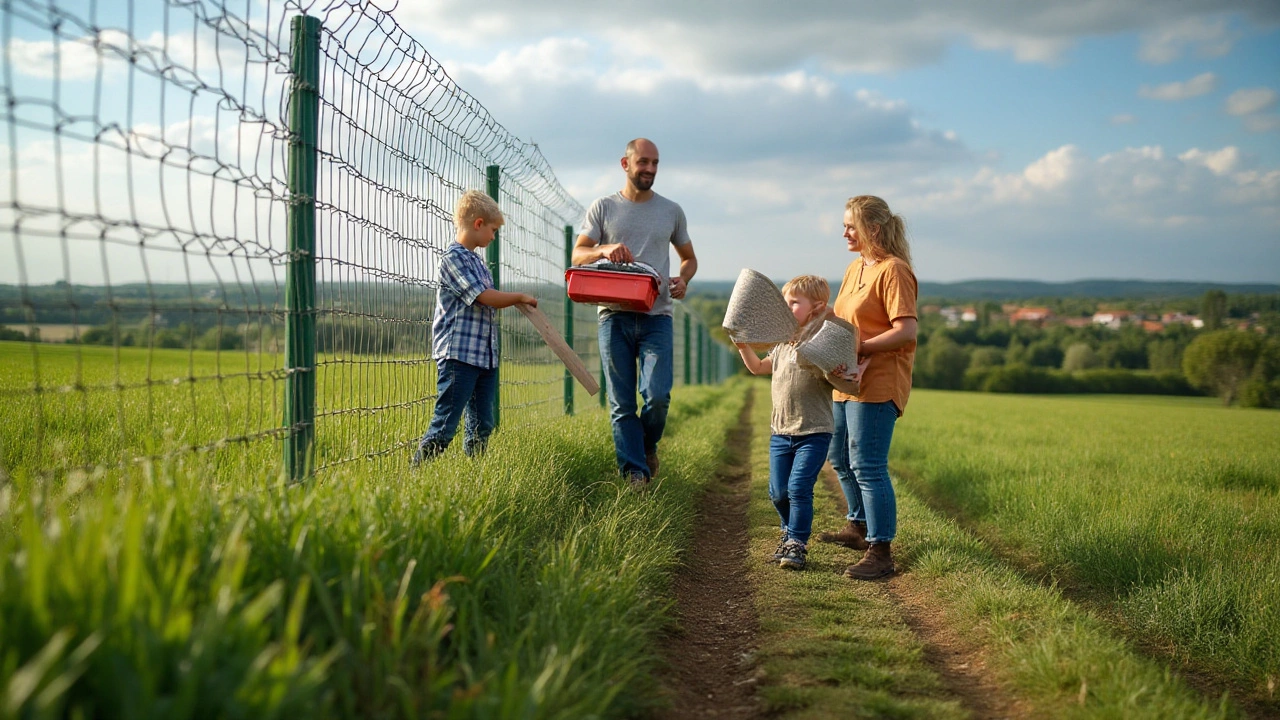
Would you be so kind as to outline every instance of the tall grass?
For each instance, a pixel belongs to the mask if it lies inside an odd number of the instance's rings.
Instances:
[[[1275,702],[1280,681],[1280,412],[1220,408],[1198,400],[980,395],[926,391],[914,395],[910,412],[896,428],[892,460],[909,482],[935,504],[958,513],[985,536],[1019,557],[1034,571],[1072,587],[1108,611],[1148,646],[1165,650],[1178,659],[1219,674],[1265,702]]]
[[[18,477],[0,493],[0,717],[459,717],[580,718],[629,714],[654,705],[654,636],[666,621],[665,584],[689,531],[695,497],[720,460],[726,429],[735,421],[744,396],[743,385],[678,390],[663,447],[663,480],[652,493],[637,496],[616,478],[611,437],[602,412],[499,432],[482,460],[467,460],[455,448],[420,471],[388,471],[370,464],[347,466],[302,487],[270,487],[270,472],[215,485],[185,458],[143,467],[138,476],[116,483],[75,475],[60,484]]]
[[[31,473],[59,473],[103,464],[112,465],[141,458],[189,454],[196,448],[221,475],[238,476],[281,463],[279,437],[284,420],[283,355],[253,351],[203,351],[0,342],[0,394],[9,422],[0,425],[0,470]],[[321,355],[317,379],[316,462],[320,467],[381,454],[393,455],[398,463],[429,424],[435,396],[435,364],[426,359],[388,356],[352,358]],[[504,363],[501,396],[504,425],[534,424],[563,415],[563,368],[559,363]],[[579,392],[578,407],[592,408],[596,399]]]

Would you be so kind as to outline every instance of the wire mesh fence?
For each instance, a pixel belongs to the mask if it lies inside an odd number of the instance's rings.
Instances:
[[[0,397],[10,417],[0,435],[0,473],[52,474],[138,466],[149,459],[207,463],[231,477],[281,466],[282,444],[302,433],[314,436],[314,470],[377,457],[402,463],[430,418],[435,398],[435,364],[430,358],[430,326],[441,254],[454,237],[451,208],[464,190],[488,187],[506,214],[495,271],[502,289],[531,293],[558,328],[572,315],[572,343],[589,367],[599,369],[594,307],[563,305],[566,231],[584,214],[535,147],[511,135],[384,11],[365,2],[218,2],[214,0],[136,0],[125,2],[5,0],[0,3],[0,125],[0,377]],[[598,401],[568,387],[563,367],[523,317],[501,312],[501,424],[537,423]],[[680,305],[676,311],[676,382],[712,382],[729,374],[729,356]],[[291,385],[304,378],[314,385],[314,413],[303,420],[287,416]],[[299,72],[298,29],[309,27],[317,61],[307,77]],[[305,264],[314,275],[313,302],[299,305],[292,273]],[[299,363],[289,353],[300,326],[310,325],[312,363]],[[314,138],[302,138],[297,118],[312,114]],[[310,173],[314,191],[300,192],[299,172]],[[298,234],[309,235],[310,247],[289,245]],[[303,109],[300,92],[315,100]]]

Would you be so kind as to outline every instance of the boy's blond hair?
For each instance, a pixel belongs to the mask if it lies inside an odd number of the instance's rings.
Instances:
[[[454,210],[454,223],[457,228],[462,229],[473,224],[474,220],[479,218],[490,224],[500,225],[504,224],[504,217],[497,202],[483,192],[474,189],[466,191],[459,199]]]
[[[830,286],[824,278],[814,275],[801,275],[790,280],[782,287],[781,292],[784,296],[793,295],[808,299],[813,302],[828,303],[830,298]]]

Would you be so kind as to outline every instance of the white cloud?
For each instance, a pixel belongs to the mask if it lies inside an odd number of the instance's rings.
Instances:
[[[197,24],[194,32],[180,32],[167,35],[157,30],[144,37],[132,37],[121,30],[105,29],[91,35],[53,40],[10,39],[7,49],[10,64],[19,74],[41,79],[59,78],[65,81],[89,81],[101,76],[106,82],[123,77],[131,57],[140,67],[185,81],[221,86],[227,73],[234,74],[244,66],[245,46],[225,41],[219,42],[212,29]]]
[[[1206,94],[1213,91],[1217,87],[1218,78],[1213,72],[1205,72],[1186,81],[1174,82],[1153,86],[1143,85],[1139,90],[1139,96],[1150,99],[1156,99],[1170,101],[1179,101]]]
[[[1278,96],[1276,91],[1265,87],[1242,89],[1234,92],[1226,99],[1225,108],[1230,115],[1249,115],[1266,110],[1276,105]]]
[[[1069,144],[1050,151],[1019,170],[928,168],[903,163],[846,161],[817,167],[790,162],[784,156],[745,161],[679,163],[660,172],[657,189],[686,207],[704,279],[732,279],[742,267],[751,267],[780,278],[813,271],[836,278],[850,258],[840,237],[839,218],[845,197],[863,192],[881,195],[906,219],[920,278],[930,280],[957,280],[978,277],[1027,277],[1056,280],[1096,277],[1189,278],[1275,280],[1275,268],[1280,267],[1280,247],[1271,239],[1280,233],[1280,169],[1255,167],[1239,149],[1232,146],[1172,153],[1159,146],[1135,147],[1097,157]],[[583,201],[617,190],[623,177],[616,165],[602,159],[594,169],[572,171],[566,181]],[[1204,229],[1215,229],[1215,255],[1204,257]]]
[[[1197,148],[1193,148],[1179,155],[1178,158],[1185,163],[1204,166],[1219,176],[1226,175],[1238,167],[1240,162],[1240,154],[1237,148],[1233,146],[1229,146],[1216,151],[1202,151]]]
[[[1280,130],[1280,116],[1273,114],[1256,114],[1247,116],[1244,119],[1245,126],[1250,132],[1259,133],[1264,133]]]
[[[825,78],[800,70],[771,75],[710,77],[641,65],[624,65],[584,39],[556,38],[504,53],[489,63],[451,66],[450,75],[486,105],[496,118],[521,117],[521,126],[542,128],[532,139],[541,145],[558,172],[582,165],[597,166],[603,158],[616,158],[627,139],[643,135],[656,140],[666,158],[682,163],[733,162],[783,156],[810,163],[829,164],[895,158],[902,162],[945,164],[968,159],[968,152],[954,134],[922,128],[905,102],[868,91],[847,92]],[[587,58],[605,58],[606,63],[586,63]],[[565,122],[566,113],[574,115],[574,122]]]
[[[1123,125],[1136,123],[1138,119],[1135,115],[1127,113],[1114,115],[1110,119],[1110,124],[1115,125]]]
[[[126,66],[125,59],[132,44],[128,35],[120,30],[103,30],[93,35],[74,39],[46,40],[28,40],[21,38],[14,38],[9,42],[7,50],[8,58],[14,70],[23,75],[44,79],[59,77],[64,80],[87,80],[95,78],[100,70],[109,75],[119,74]]]
[[[1139,57],[1144,61],[1155,64],[1165,64],[1178,59],[1188,50],[1192,49],[1201,57],[1216,57],[1228,54],[1238,38],[1238,34],[1230,30],[1224,18],[1190,17],[1168,23],[1142,35]]]
[[[921,0],[892,4],[871,1],[781,3],[774,0],[742,0],[729,9],[717,3],[692,3],[685,0],[653,0],[640,12],[626,4],[573,0],[490,0],[480,12],[470,0],[427,0],[401,4],[395,15],[410,28],[465,45],[529,40],[563,33],[567,29],[610,40],[632,57],[652,60],[696,74],[749,74],[781,72],[812,61],[825,68],[840,71],[884,72],[938,61],[958,38],[980,48],[1007,52],[1024,62],[1059,62],[1080,37],[1149,32],[1144,53],[1155,59],[1172,58],[1189,46],[1208,56],[1226,51],[1234,37],[1222,18],[1233,12],[1265,25],[1280,22],[1280,5],[1246,0],[1188,0],[1172,4],[1158,0],[1117,0],[1083,3],[1061,0],[1019,4],[1015,13],[1005,3],[958,3],[947,0]]]
[[[955,279],[1000,275],[1001,268],[1018,276],[1063,280],[1084,277],[1189,277],[1193,265],[1197,276],[1241,279],[1240,263],[1259,263],[1248,278],[1275,281],[1275,268],[1280,267],[1280,247],[1272,240],[1280,231],[1280,215],[1273,211],[1280,201],[1280,169],[1251,167],[1241,152],[1232,146],[1214,150],[1192,149],[1172,157],[1159,146],[1130,148],[1094,159],[1069,145],[1045,154],[1018,173],[1001,173],[985,167],[966,178],[944,177],[919,178],[884,190],[915,221],[916,253],[921,277]],[[1215,229],[1215,254],[1210,258],[1203,255],[1204,228]]]

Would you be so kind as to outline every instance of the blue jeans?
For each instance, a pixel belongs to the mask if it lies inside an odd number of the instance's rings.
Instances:
[[[498,389],[498,369],[485,369],[458,360],[446,359],[438,361],[437,396],[433,417],[414,457],[414,463],[428,460],[443,452],[455,436],[459,420],[466,414],[464,449],[468,457],[483,452],[495,427],[493,405]]]
[[[891,542],[896,535],[896,498],[888,471],[888,455],[893,431],[898,415],[896,405],[891,401],[880,403],[862,403],[854,401],[835,401],[833,405],[836,431],[832,435],[828,457],[841,484],[848,506],[847,520],[867,523],[867,542]]]
[[[772,435],[770,442],[770,468],[769,495],[780,517],[782,531],[790,538],[807,544],[811,533],[813,513],[813,490],[831,442],[831,433],[817,433],[806,435]]]
[[[649,476],[645,453],[655,452],[665,427],[673,382],[673,325],[671,316],[628,312],[609,312],[600,317],[598,331],[601,358],[604,365],[616,459],[621,474],[640,473]],[[637,390],[644,401],[637,417]]]

